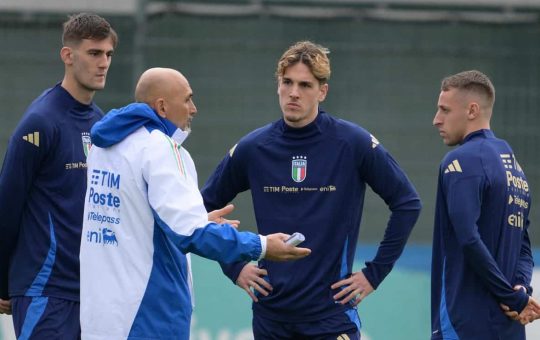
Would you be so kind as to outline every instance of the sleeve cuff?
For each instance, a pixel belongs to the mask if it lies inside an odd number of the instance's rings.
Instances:
[[[260,260],[264,258],[266,254],[267,242],[266,236],[260,235],[259,234],[261,245],[261,253],[258,259],[259,260]]]
[[[376,280],[375,279],[370,270],[366,267],[362,269],[362,271],[364,275],[375,291],[377,289],[380,283],[380,281]]]

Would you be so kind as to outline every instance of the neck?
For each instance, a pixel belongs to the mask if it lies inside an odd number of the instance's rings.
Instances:
[[[490,122],[485,120],[481,120],[481,121],[474,122],[473,124],[470,124],[468,129],[467,130],[466,135],[470,134],[470,133],[484,129],[490,129]]]
[[[73,80],[70,80],[67,74],[62,81],[61,85],[69,94],[79,102],[87,105],[92,102],[95,91],[89,90],[81,85],[77,82]]]
[[[314,115],[313,115],[308,119],[303,120],[299,121],[291,121],[287,119],[285,115],[283,117],[286,124],[287,125],[292,128],[302,128],[308,125],[317,119],[319,113],[316,111]]]

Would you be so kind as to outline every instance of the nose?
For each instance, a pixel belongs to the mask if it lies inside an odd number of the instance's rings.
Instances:
[[[112,60],[112,58],[110,55],[104,54],[103,54],[101,58],[99,60],[98,67],[106,69],[109,67]]]
[[[197,113],[197,109],[196,106],[192,100],[191,103],[191,114],[194,115]]]
[[[433,123],[432,121],[433,126],[437,126],[442,124],[442,121],[439,114],[439,111],[437,111],[433,119]]]
[[[291,89],[289,95],[289,96],[293,98],[298,98],[299,96],[298,85],[293,85],[292,87],[291,85]]]

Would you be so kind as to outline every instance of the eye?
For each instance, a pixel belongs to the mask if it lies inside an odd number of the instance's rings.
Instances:
[[[292,84],[292,81],[290,79],[286,79],[286,78],[282,80],[282,83],[288,85]]]

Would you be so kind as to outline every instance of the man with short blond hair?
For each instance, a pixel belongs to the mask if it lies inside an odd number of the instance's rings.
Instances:
[[[526,177],[512,149],[507,142],[496,137],[489,126],[495,100],[495,89],[489,78],[478,70],[459,72],[443,79],[436,112],[433,122],[445,144],[449,146],[458,146],[445,156],[440,165],[433,242],[432,277],[432,339],[487,339],[525,340],[525,329],[523,325],[540,317],[540,306],[530,295],[532,291],[531,282],[533,263],[528,232],[531,196]]]

